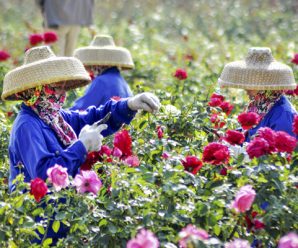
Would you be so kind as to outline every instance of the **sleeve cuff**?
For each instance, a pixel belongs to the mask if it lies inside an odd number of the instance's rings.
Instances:
[[[125,114],[125,123],[127,124],[131,123],[130,122],[135,116],[137,112],[138,111],[135,111],[131,110],[128,106],[128,100],[127,99],[120,102],[119,103],[119,107],[120,113]]]
[[[72,153],[76,154],[79,159],[80,159],[81,163],[82,163],[86,160],[87,156],[87,154],[88,154],[86,149],[83,143],[79,140],[78,140],[72,144],[72,145],[68,147],[68,150],[74,152]]]

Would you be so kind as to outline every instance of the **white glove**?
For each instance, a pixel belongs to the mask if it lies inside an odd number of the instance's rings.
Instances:
[[[149,112],[154,112],[158,111],[161,105],[159,100],[155,95],[151,93],[145,92],[132,97],[128,98],[128,106],[132,111],[142,110],[142,109]]]
[[[98,126],[95,124],[91,125],[85,125],[82,129],[79,135],[79,140],[83,143],[85,147],[88,152],[97,151],[98,151],[101,149],[103,137],[100,133],[108,127],[106,124],[102,124]]]

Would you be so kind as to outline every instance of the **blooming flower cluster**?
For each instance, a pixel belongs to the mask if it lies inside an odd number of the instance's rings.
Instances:
[[[93,171],[81,171],[81,173],[76,175],[73,182],[73,185],[76,186],[78,193],[92,192],[95,196],[102,186],[102,184],[96,173]],[[62,167],[61,165],[56,164],[47,170],[48,180],[49,183],[53,184],[54,190],[58,191],[69,186],[70,185],[69,178],[67,171],[67,168]],[[42,178],[36,178],[31,181],[30,186],[30,194],[34,196],[35,200],[38,202],[46,195],[48,191],[48,187],[46,183]]]
[[[291,136],[287,133],[282,131],[278,131],[276,132],[271,129],[267,127],[263,127],[265,128],[260,128],[257,133],[257,136],[248,144],[247,148],[247,152],[250,158],[252,158],[256,157],[256,158],[260,157],[264,155],[270,154],[273,152],[281,152],[292,153],[294,150],[296,146],[297,142],[296,138],[295,138]]]
[[[46,44],[50,44],[56,42],[58,39],[58,37],[56,33],[52,31],[50,31],[40,34],[36,33],[34,34],[30,34],[29,37],[29,42],[31,46],[35,46],[40,44],[44,42]]]

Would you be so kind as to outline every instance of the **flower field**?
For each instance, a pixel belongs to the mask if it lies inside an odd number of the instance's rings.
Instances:
[[[16,190],[10,193],[8,189],[9,164],[8,153],[9,132],[20,107],[20,102],[0,102],[0,247],[49,247],[54,240],[41,237],[51,229],[56,233],[61,227],[70,229],[68,236],[56,242],[55,247],[134,247],[152,248],[198,247],[231,248],[262,247],[298,248],[298,166],[297,140],[283,132],[277,132],[267,128],[260,129],[249,143],[245,142],[244,132],[258,124],[259,118],[257,114],[244,112],[248,98],[243,90],[219,89],[217,81],[225,63],[244,58],[251,46],[266,46],[271,48],[274,58],[292,67],[297,83],[298,77],[298,7],[295,1],[246,1],[242,0],[210,1],[112,1],[105,0],[98,3],[94,30],[82,29],[79,45],[88,45],[94,32],[112,34],[116,44],[130,49],[134,60],[135,70],[121,72],[135,94],[144,91],[154,92],[161,99],[162,107],[156,115],[139,112],[134,120],[115,134],[104,139],[104,145],[99,152],[90,153],[82,167],[82,172],[73,178],[58,164],[48,170],[48,180],[37,179],[25,184],[21,175],[16,180]],[[37,7],[25,8],[24,1],[14,1],[0,4],[0,20],[8,25],[1,25],[0,69],[1,91],[4,75],[11,69],[21,64],[25,50],[29,47],[44,44],[55,46],[55,34],[43,31],[40,16],[33,14]],[[69,91],[65,108],[71,107],[75,99],[84,93],[84,89]],[[294,106],[298,108],[298,90],[285,92]],[[298,136],[298,116],[293,123],[293,130]],[[31,244],[32,240],[41,238],[41,245]]]

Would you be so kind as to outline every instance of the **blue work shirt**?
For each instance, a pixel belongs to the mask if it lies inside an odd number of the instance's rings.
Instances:
[[[9,150],[10,165],[9,188],[12,191],[14,187],[13,181],[18,174],[24,173],[25,181],[29,183],[31,179],[38,177],[46,181],[47,175],[47,169],[57,164],[62,166],[68,168],[67,173],[73,177],[77,174],[81,165],[85,160],[88,151],[80,140],[75,141],[73,144],[67,147],[60,142],[55,133],[32,109],[24,104],[22,104],[20,112],[14,122],[10,137]],[[116,101],[112,100],[99,108],[91,107],[84,111],[69,111],[61,110],[61,113],[66,122],[70,125],[78,136],[82,128],[87,124],[91,124],[103,118],[109,112],[113,112],[107,124],[109,128],[101,133],[104,137],[117,131],[123,123],[129,124],[136,113],[129,109],[127,104],[127,100]],[[69,228],[62,224],[56,234],[50,225],[47,235],[48,238],[52,238],[54,244],[62,237],[66,236]],[[31,242],[35,243],[40,243],[43,235],[39,234],[40,240],[36,239]],[[41,221],[40,216],[35,221]]]
[[[44,180],[47,178],[46,170],[56,164],[68,168],[68,174],[74,177],[78,173],[78,169],[85,160],[87,152],[82,142],[78,140],[68,147],[64,146],[57,137],[54,131],[29,107],[22,103],[20,112],[14,122],[10,137],[9,149],[10,167],[9,187],[12,191],[13,181],[19,173],[24,173],[26,182],[30,182],[30,180],[38,177]],[[121,127],[123,123],[129,124],[136,113],[127,107],[127,100],[117,101],[111,100],[99,108],[91,107],[84,111],[69,111],[61,110],[61,113],[66,122],[70,125],[78,136],[82,128],[87,124],[91,124],[103,118],[111,110],[112,114],[107,124],[109,129],[103,131],[101,135],[106,136],[115,132]]]
[[[261,121],[256,127],[249,130],[245,142],[249,142],[252,136],[262,127],[268,127],[275,131],[282,131],[286,132],[292,136],[296,138],[298,137],[293,133],[293,129],[292,124],[293,126],[294,116],[297,114],[296,111],[292,105],[287,98],[288,97],[282,96],[273,106],[269,112],[265,115]]]
[[[122,98],[126,98],[133,95],[125,79],[121,76],[120,72],[117,67],[113,67],[108,69],[94,79],[91,84],[87,89],[84,95],[76,100],[73,107],[69,108],[72,110],[84,110],[90,106],[94,106],[98,107],[104,104],[114,96],[118,96]]]

